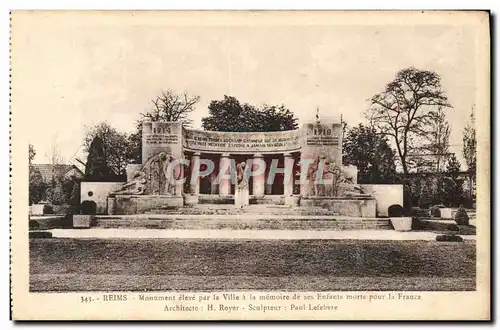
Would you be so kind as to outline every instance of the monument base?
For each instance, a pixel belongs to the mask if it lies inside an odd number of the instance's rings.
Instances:
[[[108,213],[111,214],[122,215],[141,214],[156,208],[174,208],[183,207],[184,203],[184,199],[182,196],[170,195],[117,195],[108,198]],[[114,207],[109,207],[111,205]]]
[[[90,228],[92,221],[94,218],[94,216],[92,215],[74,215],[72,216],[73,228]]]
[[[235,206],[238,207],[244,207],[249,205],[249,192],[248,188],[237,188],[235,192]]]
[[[309,196],[307,197],[301,197],[300,202],[300,206],[308,207],[321,207],[332,211],[339,214],[341,216],[361,217],[372,218],[376,217],[376,200],[371,197],[351,197],[343,198],[323,196]]]

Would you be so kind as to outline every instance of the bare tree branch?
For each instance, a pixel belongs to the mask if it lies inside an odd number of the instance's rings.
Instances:
[[[451,107],[442,89],[439,75],[431,71],[408,68],[398,72],[394,80],[388,83],[382,93],[377,94],[371,98],[371,106],[365,114],[372,126],[376,127],[380,133],[391,138],[394,143],[403,167],[403,172],[407,174],[412,162],[408,156],[429,133],[433,122],[437,118],[433,115],[438,107],[444,108]]]

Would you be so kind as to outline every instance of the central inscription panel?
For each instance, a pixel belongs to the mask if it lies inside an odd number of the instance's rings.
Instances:
[[[247,132],[243,133],[235,132],[216,132],[184,129],[183,134],[183,147],[194,150],[206,151],[223,152],[278,152],[295,151],[301,148],[301,137],[300,130],[276,132]]]

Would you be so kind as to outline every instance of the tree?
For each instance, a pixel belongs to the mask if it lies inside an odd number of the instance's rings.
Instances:
[[[31,167],[30,166],[29,175],[29,201],[30,205],[38,203],[43,200],[47,199],[47,194],[46,196],[48,186],[44,181],[41,173],[37,170]]]
[[[77,207],[79,206],[80,202],[80,184],[79,180],[75,177],[71,177],[67,178],[63,178],[62,183],[62,189],[65,197],[64,198],[64,202],[72,206]]]
[[[137,164],[141,164],[142,162],[142,122],[140,125],[141,127],[138,127],[136,131],[128,136],[128,157],[127,157],[130,161],[130,163]]]
[[[446,173],[454,177],[458,177],[461,167],[460,163],[454,153],[451,153],[449,157],[446,166]]]
[[[429,125],[439,107],[451,107],[442,89],[440,76],[435,72],[410,68],[398,72],[394,80],[388,83],[384,91],[371,97],[371,105],[365,115],[379,132],[386,136],[390,137],[395,146],[405,177],[408,175],[410,169],[413,165],[411,155],[418,151],[422,140],[430,131]]]
[[[88,156],[86,164],[85,173],[85,179],[89,181],[113,181],[115,174],[108,165],[106,160],[106,156],[103,142],[100,137],[96,136],[91,143],[88,149]]]
[[[36,157],[36,152],[33,145],[31,144],[29,144],[29,164],[31,164],[34,159],[35,155]]]
[[[151,101],[153,105],[151,109],[145,113],[141,113],[142,117],[142,120],[170,122],[181,122],[185,125],[189,125],[192,121],[188,117],[195,109],[196,103],[200,100],[200,96],[191,96],[186,93],[178,94],[169,89],[165,91],[161,91],[161,93],[156,99]]]
[[[454,205],[461,205],[463,198],[463,180],[459,177],[460,171],[460,164],[455,154],[451,154],[448,159],[444,172],[439,174],[436,178],[435,204],[443,204],[451,206]]]
[[[429,114],[429,130],[426,136],[427,143],[423,145],[420,150],[425,158],[426,154],[433,160],[431,164],[431,171],[439,173],[443,171],[447,161],[449,161],[450,156],[449,147],[450,127],[446,119],[446,117],[442,107],[438,107],[437,111]]]
[[[68,198],[64,191],[63,183],[61,178],[53,176],[50,186],[51,187],[50,192],[51,194],[49,198],[50,198],[50,202],[55,205],[62,205],[66,203]]]
[[[298,128],[297,119],[292,112],[283,105],[278,106],[274,105],[264,105],[259,108],[247,103],[242,104],[234,97],[225,95],[223,100],[213,100],[208,107],[209,111],[209,116],[202,119],[202,126],[205,130],[233,132],[265,132],[291,130]]]
[[[468,173],[472,180],[475,180],[476,174],[476,145],[477,147],[476,136],[475,121],[474,112],[472,111],[470,115],[469,120],[466,125],[463,132],[463,148],[462,152],[467,166]]]
[[[52,138],[52,142],[50,148],[50,160],[51,164],[55,165],[64,163],[64,160],[60,153],[59,146],[58,138],[57,134],[53,134]]]
[[[96,142],[100,149],[98,157],[100,161],[103,160],[107,167],[106,171],[110,170],[110,175],[119,176],[123,175],[127,164],[131,162],[132,147],[127,134],[121,133],[104,121],[88,130],[84,142],[85,151],[86,151],[90,154],[92,143]],[[98,150],[94,150],[95,153]],[[102,164],[98,166],[103,166]]]
[[[358,170],[358,179],[359,183],[371,183],[375,184],[393,183],[397,181],[397,175],[395,165],[394,152],[390,147],[386,138],[377,133],[374,128],[360,124],[359,126],[348,129],[343,141],[343,163],[357,166]]]
[[[448,162],[446,166],[446,174],[449,179],[452,183],[447,193],[450,205],[458,206],[463,203],[464,199],[464,195],[463,186],[464,180],[460,176],[460,171],[461,167],[460,163],[455,155],[456,154],[451,154],[451,157],[449,157]]]

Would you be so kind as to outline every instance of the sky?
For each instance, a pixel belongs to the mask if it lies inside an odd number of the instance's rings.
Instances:
[[[13,15],[12,27],[13,53],[12,60],[13,78],[20,87],[12,91],[17,100],[12,109],[30,107],[28,121],[41,124],[29,132],[29,139],[36,151],[35,163],[48,163],[55,149],[63,162],[72,163],[75,155],[81,155],[85,130],[104,120],[124,133],[134,130],[136,121],[163,88],[201,96],[192,117],[195,127],[201,127],[201,118],[208,114],[207,107],[211,100],[221,100],[226,94],[252,104],[283,104],[296,114],[301,124],[314,118],[317,106],[322,117],[343,117],[350,127],[364,122],[363,112],[367,109],[370,97],[382,91],[399,70],[412,66],[421,69],[433,70],[442,77],[442,86],[453,108],[446,111],[451,127],[451,149],[461,158],[462,130],[476,100],[476,49],[474,29],[466,25],[442,23],[422,25],[395,23],[389,25],[373,24],[334,24],[327,19],[283,24],[235,24],[198,17],[187,24],[178,18],[179,23],[170,15],[157,15],[153,18],[112,13],[97,15],[86,14],[76,15],[55,14],[37,15]]]

